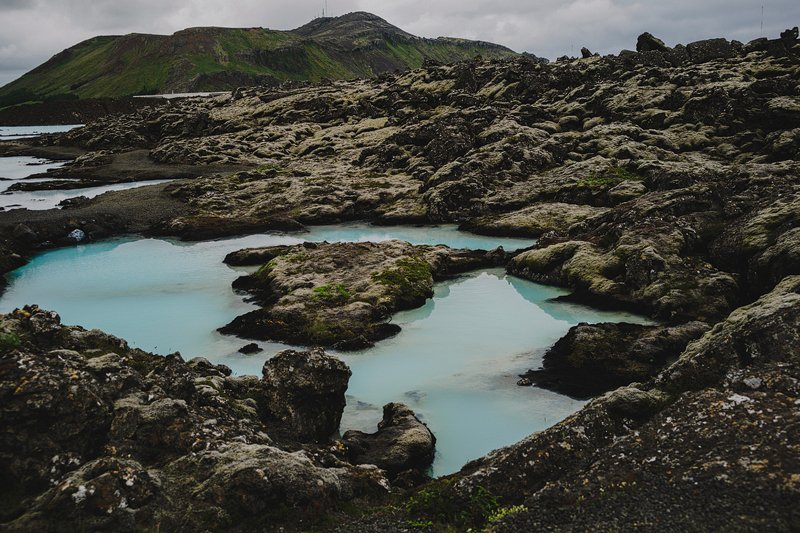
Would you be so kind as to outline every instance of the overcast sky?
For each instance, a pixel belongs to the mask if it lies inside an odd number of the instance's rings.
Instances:
[[[761,36],[762,4],[764,8],[763,34],[775,38],[783,29],[800,24],[800,0],[412,0],[328,0],[329,14],[339,15],[352,11],[369,11],[414,34],[427,37],[450,36],[484,40],[505,45],[517,51],[527,51],[551,59],[564,54],[577,55],[582,45],[604,54],[635,47],[636,35],[648,30],[671,45],[719,36],[746,41]],[[322,9],[322,0],[0,0],[0,85],[7,83],[69,46],[95,35],[123,34],[132,32],[168,34],[192,26],[266,27],[274,29],[290,29],[304,24]]]

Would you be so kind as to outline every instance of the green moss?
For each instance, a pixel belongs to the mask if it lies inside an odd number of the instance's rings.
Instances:
[[[356,335],[353,330],[343,323],[330,321],[320,318],[316,318],[307,328],[308,337],[312,344],[322,344],[326,345],[338,341],[355,337]]]
[[[412,520],[406,520],[406,525],[414,529],[428,529],[433,528],[434,525],[432,521],[428,520]]]
[[[338,304],[343,303],[350,299],[352,295],[348,289],[341,283],[338,283],[333,285],[327,284],[316,287],[313,290],[313,296],[315,300],[320,300],[330,304]]]
[[[0,354],[6,354],[21,347],[21,340],[19,336],[14,333],[0,333]]]
[[[614,186],[624,181],[641,181],[645,178],[622,167],[611,167],[601,173],[593,175],[577,182],[578,186],[593,189],[599,189]]]
[[[273,269],[277,266],[277,262],[278,258],[276,257],[271,260],[267,263],[258,269],[258,270],[253,276],[261,282],[269,282],[269,277]]]
[[[418,257],[413,257],[409,258],[403,258],[397,261],[394,267],[372,275],[373,280],[390,288],[398,294],[404,294],[414,292],[418,292],[421,284],[426,284],[432,279],[432,273],[430,265],[425,261]]]
[[[281,173],[286,173],[288,172],[283,166],[276,163],[268,163],[261,165],[255,169],[257,172],[264,173],[270,173],[274,172]]]
[[[455,527],[459,530],[464,530],[469,527],[479,527],[485,524],[489,519],[500,507],[498,498],[485,488],[479,486],[468,496],[455,491],[453,479],[439,479],[429,483],[409,498],[405,504],[405,511],[418,522],[426,520],[439,524]]]
[[[488,519],[488,523],[493,523],[498,521],[510,515],[521,512],[525,512],[529,509],[523,505],[513,505],[515,506],[505,507],[499,508],[493,512],[491,514]]]
[[[308,260],[309,254],[305,252],[298,252],[289,254],[283,256],[285,260],[291,263],[295,264],[299,264],[304,262]]]

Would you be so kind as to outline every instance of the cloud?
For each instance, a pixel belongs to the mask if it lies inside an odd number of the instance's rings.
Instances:
[[[649,31],[671,44],[721,36],[746,41],[761,36],[761,6],[764,6],[764,35],[775,37],[785,28],[800,23],[800,2],[795,0],[569,0],[370,0],[328,0],[329,14],[338,15],[357,10],[373,12],[409,32],[425,37],[454,36],[495,42],[519,51],[528,51],[551,59],[564,54],[576,55],[583,45],[599,53],[615,53],[624,48],[633,48],[640,32]],[[135,32],[169,34],[190,26],[266,27],[276,29],[291,29],[304,24],[320,12],[325,0],[239,0],[234,3],[213,0],[0,0],[0,85],[8,82],[62,50],[92,36]]]

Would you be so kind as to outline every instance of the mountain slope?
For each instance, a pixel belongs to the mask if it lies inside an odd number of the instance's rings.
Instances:
[[[400,69],[417,68],[427,59],[449,63],[478,56],[497,58],[515,55],[510,49],[489,43],[448,38],[422,39],[405,32],[374,15],[358,12],[339,17],[317,19],[293,31],[281,31],[258,28],[239,29],[210,27],[185,29],[170,36],[139,34],[94,37],[61,52],[12,83],[0,88],[0,107],[27,101],[66,98],[85,98],[228,89],[246,85],[269,84],[287,80],[346,79],[371,76]]]

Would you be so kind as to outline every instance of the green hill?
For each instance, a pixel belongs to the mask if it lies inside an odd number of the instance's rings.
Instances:
[[[448,63],[479,56],[494,58],[515,55],[510,49],[490,43],[449,38],[427,39],[416,37],[371,14],[360,12],[333,18],[320,18],[292,31],[279,31],[260,28],[239,29],[210,27],[185,29],[169,36],[141,34],[93,37],[59,53],[46,62],[0,89],[0,107],[28,101],[125,96],[158,93],[227,90],[240,86],[275,83],[288,80],[346,79],[371,76],[400,69],[417,68],[427,59]]]

